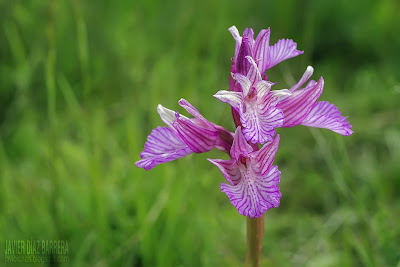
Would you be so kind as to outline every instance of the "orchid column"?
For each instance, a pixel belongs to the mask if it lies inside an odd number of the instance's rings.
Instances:
[[[313,74],[313,68],[309,66],[299,81],[289,89],[271,90],[276,83],[268,81],[267,70],[284,60],[294,57],[303,53],[292,40],[282,39],[272,46],[269,45],[270,29],[262,30],[255,39],[253,29],[245,29],[243,36],[234,26],[229,29],[236,42],[235,54],[232,61],[229,91],[219,91],[213,96],[221,101],[231,105],[233,118],[236,128],[233,134],[222,127],[207,120],[188,101],[181,99],[178,103],[195,118],[188,118],[176,112],[159,105],[157,110],[167,127],[159,127],[153,130],[148,137],[140,160],[136,162],[136,166],[148,170],[159,164],[177,159],[192,153],[203,153],[209,151],[215,147],[228,155],[230,159],[207,159],[221,171],[227,182],[222,183],[220,187],[240,214],[247,217],[247,245],[246,266],[259,266],[264,226],[264,215],[268,209],[279,206],[282,195],[278,186],[280,179],[280,172],[277,166],[272,165],[279,146],[280,137],[276,133],[275,128],[301,125],[313,127],[326,128],[345,136],[352,134],[351,126],[334,105],[327,102],[316,102],[323,91],[324,81],[322,77],[317,81],[311,80],[302,88]]]

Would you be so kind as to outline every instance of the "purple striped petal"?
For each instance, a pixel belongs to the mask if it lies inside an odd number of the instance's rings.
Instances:
[[[229,154],[233,143],[234,138],[234,134],[228,131],[222,127],[218,125],[214,124],[214,128],[218,131],[218,139],[216,140],[215,147],[220,150]]]
[[[235,53],[234,62],[236,62],[238,55],[241,43],[242,43],[242,38],[238,30],[235,26],[233,26],[229,28],[229,30],[235,40]]]
[[[230,152],[230,156],[234,159],[238,161],[243,156],[248,156],[252,151],[253,153],[253,148],[248,144],[241,130],[241,126],[237,127],[237,128],[235,132],[235,136],[232,147]]]
[[[277,108],[283,111],[284,117],[284,123],[282,127],[292,127],[301,124],[304,119],[308,116],[318,99],[322,93],[324,85],[324,81],[322,76],[317,83],[311,81],[305,88],[294,91],[291,96],[286,98],[277,104]]]
[[[258,174],[259,175],[265,175],[271,167],[275,157],[277,151],[279,146],[280,138],[279,134],[278,134],[273,141],[269,143],[264,145],[260,150],[256,151],[253,153],[253,157],[257,159],[257,160],[252,166],[254,173]]]
[[[209,161],[213,164],[218,167],[225,178],[231,185],[237,185],[241,179],[241,175],[240,171],[235,162],[236,162],[235,159],[224,160],[218,159],[206,159]]]
[[[196,118],[190,119],[180,115],[176,111],[176,119],[173,124],[173,126],[177,131],[179,135],[182,139],[190,148],[193,152],[198,153],[202,153],[210,151],[214,147],[216,142],[218,138],[218,131],[214,127],[204,128],[204,124],[201,120]]]
[[[218,99],[222,102],[227,103],[233,107],[234,108],[238,110],[243,100],[242,93],[240,92],[235,92],[222,90],[220,91],[219,91],[215,94],[213,96]]]
[[[201,121],[202,126],[210,128],[211,127],[212,129],[213,125],[213,124],[203,117],[199,111],[192,105],[186,100],[182,98],[178,101],[179,105],[183,107],[186,111],[196,118],[197,118],[200,123]]]
[[[251,84],[255,84],[260,81],[262,80],[261,75],[259,71],[258,67],[253,58],[249,56],[246,56],[246,59],[250,65],[249,69],[246,76],[251,83]]]
[[[245,36],[243,36],[241,45],[240,46],[236,61],[236,69],[237,73],[242,73],[240,74],[246,75],[250,69],[251,65],[247,59],[248,56],[252,57],[252,52],[251,45],[249,39]]]
[[[259,217],[269,209],[275,207],[279,207],[281,195],[278,185],[280,181],[280,171],[275,166],[268,170],[265,175],[261,176],[256,175],[250,168],[246,169],[243,165],[239,167],[241,175],[238,185],[230,185],[222,183],[220,187],[222,192],[226,193],[232,203],[238,210],[239,214],[251,217],[249,218]]]
[[[269,48],[268,53],[268,61],[265,67],[267,69],[268,69],[287,59],[297,56],[304,53],[305,52],[297,50],[297,45],[293,40],[289,39],[280,39],[276,44]]]
[[[337,107],[328,102],[322,101],[316,103],[314,107],[308,115],[302,122],[301,125],[312,127],[324,128],[329,129],[333,131],[342,135],[347,136],[351,135],[353,132],[351,129],[352,127],[347,120],[347,117],[343,117]]]
[[[157,111],[161,118],[164,123],[171,128],[172,128],[172,124],[175,120],[175,111],[169,109],[164,107],[160,104],[157,107]]]
[[[247,77],[239,73],[236,73],[235,76],[236,81],[239,83],[242,89],[243,95],[246,96],[249,94],[252,83]]]
[[[297,84],[290,88],[291,93],[292,92],[296,90],[302,86],[305,83],[309,80],[312,75],[314,71],[313,67],[312,66],[308,66],[305,72],[302,77]]]
[[[232,159],[226,160],[214,159],[216,160],[207,159],[212,163],[219,168],[222,173],[229,184],[221,184],[221,188],[222,192],[226,193],[233,205],[238,209],[239,213],[250,218],[259,217],[269,209],[273,207],[279,207],[281,195],[278,185],[280,180],[280,172],[276,166],[271,166],[279,145],[279,136],[271,143],[263,146],[260,151],[253,151],[253,149],[246,141],[243,137],[240,126],[236,128],[235,137],[232,147],[231,152]]]
[[[258,93],[257,97],[261,98],[263,100],[259,102],[264,104],[261,105],[271,106],[275,106],[281,101],[282,101],[292,95],[292,94],[289,90],[285,89],[277,90],[270,91],[271,85],[274,85],[273,84],[267,81],[262,81],[256,86]],[[260,86],[261,82],[263,84]]]
[[[254,32],[252,28],[246,28],[244,31],[244,37],[245,35],[248,39],[252,48],[254,45]]]
[[[255,40],[254,49],[253,47],[255,61],[256,61],[259,68],[261,74],[264,74],[267,68],[267,67],[269,60],[268,53],[269,49],[270,33],[270,28],[266,29],[268,30],[262,29]]]
[[[158,127],[155,129],[153,129],[151,133],[148,137],[143,152],[140,153],[141,160],[140,160],[135,163],[138,168],[145,168],[143,169],[148,170],[159,164],[171,161],[185,156],[193,152],[174,131],[167,127]]]
[[[258,97],[256,102],[249,101],[242,104],[240,111],[241,122],[243,127],[243,134],[247,140],[253,143],[258,143],[262,144],[268,141],[271,141],[273,136],[275,135],[275,128],[283,126],[284,120],[284,114],[276,105],[282,98],[286,98],[290,94],[288,90],[270,91],[268,92],[269,89],[265,89],[266,92],[256,96]],[[260,83],[265,83],[262,80]]]
[[[282,126],[284,121],[284,116],[282,111],[274,107],[265,107],[265,109],[258,108],[256,109],[249,107],[248,106],[246,112],[241,112],[241,121],[243,128],[243,134],[247,140],[253,143],[258,143],[263,144],[268,141],[271,141],[273,136],[276,134],[274,128]]]
[[[273,83],[268,81],[262,80],[257,83],[255,87],[257,92],[257,97],[263,98],[261,97],[263,97],[270,92],[271,86],[272,88]]]

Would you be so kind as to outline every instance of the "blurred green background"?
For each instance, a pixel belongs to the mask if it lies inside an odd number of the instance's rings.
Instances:
[[[230,60],[234,52],[234,41],[227,29],[234,24],[242,31],[251,26],[257,32],[271,26],[271,43],[283,38],[294,39],[304,54],[280,64],[269,71],[269,79],[280,82],[274,89],[290,87],[299,79],[308,65],[315,67],[314,79],[324,76],[325,89],[321,99],[335,104],[353,125],[354,134],[346,138],[327,130],[301,127],[279,129],[281,144],[275,161],[282,173],[280,187],[283,195],[280,207],[268,211],[265,217],[265,236],[263,242],[262,265],[283,266],[400,266],[400,122],[400,2],[396,0],[282,1],[158,1],[0,0],[0,234],[2,248],[6,239],[68,239],[70,262],[60,266],[243,266],[246,248],[245,217],[239,215],[219,186],[225,179],[205,158],[228,158],[218,151],[187,157],[155,168],[147,172],[134,166],[151,129],[163,124],[156,111],[157,103],[185,114],[176,102],[182,97],[194,104],[207,119],[234,131],[229,105],[221,103],[212,96],[217,90],[228,89]]]

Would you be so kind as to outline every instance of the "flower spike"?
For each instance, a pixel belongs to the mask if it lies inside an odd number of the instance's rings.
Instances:
[[[229,30],[235,41],[235,54],[231,61],[231,69],[229,81],[229,91],[218,91],[214,97],[231,106],[233,119],[236,126],[234,134],[204,118],[196,108],[183,98],[177,103],[194,117],[189,118],[176,111],[158,105],[157,111],[167,127],[158,127],[152,130],[140,155],[141,159],[135,163],[137,167],[148,170],[159,164],[171,161],[193,153],[204,153],[216,148],[228,154],[231,159],[207,159],[220,170],[227,182],[220,185],[221,191],[227,195],[230,201],[240,214],[252,218],[260,217],[269,209],[280,205],[281,192],[279,188],[280,172],[273,162],[279,146],[280,136],[276,135],[275,128],[300,125],[329,129],[344,136],[353,134],[352,127],[335,105],[325,101],[317,102],[324,89],[324,80],[321,76],[318,81],[310,80],[315,69],[309,65],[300,80],[289,89],[270,90],[276,83],[269,81],[265,71],[287,59],[304,53],[297,49],[297,44],[291,39],[282,39],[270,46],[270,29],[262,29],[256,37],[252,28],[246,28],[241,36],[236,26],[231,26]],[[263,145],[259,150],[259,144]]]

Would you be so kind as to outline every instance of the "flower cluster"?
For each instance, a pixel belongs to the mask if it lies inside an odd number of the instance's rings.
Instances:
[[[276,166],[272,166],[279,144],[280,137],[276,133],[275,128],[301,125],[328,129],[345,136],[352,135],[351,126],[334,105],[324,101],[317,102],[324,88],[324,81],[321,76],[318,81],[309,80],[313,73],[313,68],[309,65],[299,81],[289,89],[271,90],[276,83],[268,81],[267,70],[285,60],[304,53],[297,49],[297,44],[289,39],[282,39],[270,47],[270,29],[260,31],[256,38],[252,29],[246,29],[241,37],[236,27],[232,26],[229,30],[236,42],[235,54],[232,60],[229,91],[219,91],[213,96],[231,106],[233,119],[237,128],[233,133],[207,120],[184,98],[178,103],[195,118],[190,118],[159,105],[156,110],[167,127],[156,127],[148,137],[140,160],[136,162],[136,166],[148,170],[159,164],[171,161],[185,156],[191,153],[204,153],[216,148],[228,154],[231,159],[207,159],[220,169],[228,184],[221,183],[221,189],[229,198],[240,214],[251,218],[260,216],[270,208],[279,206],[281,195],[279,190],[280,172]]]

